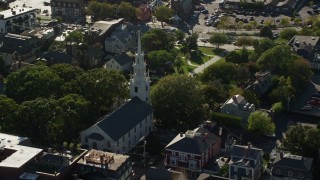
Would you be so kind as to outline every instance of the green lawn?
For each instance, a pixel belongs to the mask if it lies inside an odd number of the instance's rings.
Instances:
[[[213,57],[215,54],[216,56],[215,52],[215,48],[207,47],[199,47],[199,50],[203,53],[207,55],[209,55]]]
[[[287,44],[288,42],[289,41],[281,38],[278,38],[273,41],[277,44]]]

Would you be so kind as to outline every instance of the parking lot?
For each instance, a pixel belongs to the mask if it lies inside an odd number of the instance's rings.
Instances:
[[[188,22],[187,22],[192,30],[192,32],[202,33],[206,33],[217,30],[215,26],[216,26],[220,19],[224,16],[228,16],[230,21],[230,25],[240,26],[240,23],[236,23],[242,20],[242,29],[245,29],[246,24],[251,24],[251,29],[254,29],[254,26],[269,24],[270,25],[275,25],[277,29],[283,27],[281,24],[281,20],[285,18],[289,19],[289,23],[284,26],[297,26],[291,17],[286,15],[281,14],[261,12],[239,11],[235,11],[231,14],[227,14],[219,9],[218,1],[205,1],[208,3],[202,5],[203,9],[197,9]],[[301,18],[303,25],[305,20],[309,17],[316,16],[318,13],[314,13],[315,9],[313,9],[309,6],[304,6],[296,15],[297,18]],[[209,17],[213,17],[211,21],[210,23],[206,23],[212,18]],[[253,23],[254,20],[257,23]]]

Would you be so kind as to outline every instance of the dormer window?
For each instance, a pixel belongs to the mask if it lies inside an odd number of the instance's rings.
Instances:
[[[303,179],[304,177],[303,173],[299,173],[299,175],[298,173],[299,179]]]

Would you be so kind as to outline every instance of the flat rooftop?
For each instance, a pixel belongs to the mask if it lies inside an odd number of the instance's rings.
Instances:
[[[80,164],[101,168],[101,160],[105,163],[103,164],[108,164],[108,169],[111,170],[115,171],[116,170],[124,163],[129,159],[129,156],[121,154],[118,154],[107,152],[91,149],[85,156],[84,154],[84,158],[79,158],[81,159],[77,162]]]
[[[0,133],[0,142],[1,142],[0,144],[2,144],[3,141],[8,142],[8,141],[13,145],[18,145],[25,141],[29,139],[30,138],[25,137],[21,137],[13,135],[8,134]]]
[[[0,16],[1,15],[5,16],[2,18],[5,19],[21,15],[22,14],[28,13],[29,12],[38,10],[36,8],[24,7],[16,7],[18,8],[13,8],[6,10],[0,12]],[[12,13],[12,11],[15,11],[15,14]]]
[[[9,156],[4,158],[0,163],[0,167],[4,167],[19,168],[44,150],[37,148],[36,148],[20,145],[19,144],[29,138],[15,136],[6,134],[0,133],[0,150],[14,152]]]

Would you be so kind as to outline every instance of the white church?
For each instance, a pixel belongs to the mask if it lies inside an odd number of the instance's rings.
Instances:
[[[123,105],[111,113],[105,116],[98,122],[89,128],[81,132],[81,144],[86,146],[90,149],[95,149],[109,151],[116,153],[126,153],[138,144],[141,138],[149,135],[153,130],[153,110],[151,105],[149,104],[150,100],[150,78],[146,70],[146,64],[144,60],[144,54],[141,50],[141,42],[140,31],[138,31],[138,48],[135,57],[135,61],[133,65],[133,74],[130,80],[130,93],[131,99]]]

